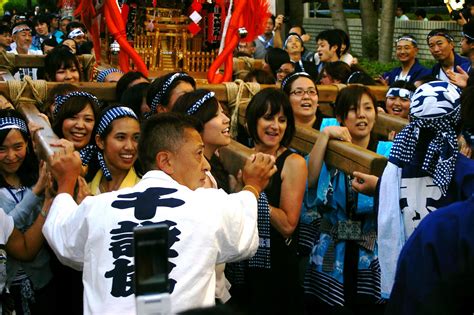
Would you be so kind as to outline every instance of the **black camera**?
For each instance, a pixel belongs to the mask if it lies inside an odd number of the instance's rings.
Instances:
[[[461,9],[451,11],[450,16],[452,20],[458,20],[461,18],[460,13],[462,13],[462,15],[466,21],[469,21],[471,19],[470,6],[465,3]]]
[[[290,18],[285,16],[283,19],[283,23],[288,23],[290,19],[288,19]]]

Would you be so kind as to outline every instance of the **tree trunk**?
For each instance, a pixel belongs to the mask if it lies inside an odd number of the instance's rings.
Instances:
[[[329,8],[331,12],[332,20],[334,28],[340,29],[344,31],[348,34],[349,34],[348,29],[346,18],[344,14],[343,7],[343,1],[341,0],[329,0],[328,2]]]
[[[362,52],[363,56],[370,59],[375,60],[377,59],[378,49],[378,1],[368,0],[360,0],[360,5],[362,25]]]
[[[380,31],[379,52],[379,62],[388,62],[392,60],[393,39],[395,18],[395,4],[393,0],[382,0],[381,19]]]

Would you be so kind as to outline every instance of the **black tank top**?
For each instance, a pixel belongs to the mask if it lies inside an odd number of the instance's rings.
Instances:
[[[277,166],[277,171],[272,177],[268,185],[265,190],[264,190],[267,196],[269,203],[271,206],[279,208],[280,206],[281,185],[282,183],[281,174],[286,158],[290,155],[294,153],[291,150],[287,149],[277,157],[275,165]]]

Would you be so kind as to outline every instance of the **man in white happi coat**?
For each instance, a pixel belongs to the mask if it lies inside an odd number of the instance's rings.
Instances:
[[[49,160],[52,172],[58,184],[58,193],[51,207],[43,232],[50,245],[62,263],[83,271],[84,295],[84,314],[135,314],[135,301],[132,280],[134,272],[134,259],[132,251],[132,233],[134,227],[155,223],[166,223],[169,227],[169,283],[173,313],[193,308],[213,305],[215,294],[215,265],[249,258],[255,253],[258,245],[257,216],[257,198],[276,170],[273,156],[258,154],[247,160],[243,170],[244,190],[238,193],[228,194],[222,190],[202,188],[209,165],[203,154],[203,143],[199,133],[201,129],[192,118],[173,113],[156,115],[145,123],[139,144],[139,157],[147,173],[135,187],[87,198],[78,206],[72,197],[77,178],[81,171],[81,161],[77,153],[66,147]]]

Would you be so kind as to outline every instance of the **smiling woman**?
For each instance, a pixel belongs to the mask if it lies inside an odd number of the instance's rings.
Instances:
[[[352,85],[341,90],[336,100],[335,111],[338,120],[329,125],[329,120],[323,121],[320,134],[308,158],[308,192],[305,198],[305,207],[316,208],[321,221],[321,229],[314,242],[305,276],[304,285],[308,314],[320,313],[325,314],[332,314],[337,310],[351,313],[361,305],[375,314],[382,314],[385,306],[380,303],[380,268],[378,262],[378,249],[376,241],[376,216],[371,197],[354,192],[351,187],[351,174],[347,175],[336,169],[328,166],[323,162],[329,139],[336,139],[350,142],[363,148],[387,155],[392,143],[375,141],[371,134],[377,115],[375,98],[366,86]],[[360,244],[361,239],[367,240],[367,244]]]
[[[282,89],[290,100],[296,125],[304,126],[310,128],[318,129],[321,124],[322,116],[318,111],[318,96],[319,94],[313,77],[304,72],[297,72],[288,76],[282,83]]]
[[[72,53],[68,47],[64,46],[58,46],[53,49],[45,58],[45,76],[47,80],[54,82],[61,82],[70,83],[77,82],[81,81],[81,68],[78,60],[76,56]]]
[[[39,176],[38,161],[33,151],[28,129],[24,117],[13,109],[0,110],[0,207],[14,219],[15,227],[21,230],[31,226],[41,210],[43,202],[41,197],[45,187],[45,177],[42,171],[43,176]],[[27,313],[32,309],[42,309],[45,313],[55,309],[54,302],[54,290],[52,282],[52,274],[50,270],[50,257],[47,250],[42,248],[31,263],[23,263],[9,257],[7,263],[7,283],[11,284],[9,288],[10,292],[6,306],[16,309],[16,313]],[[48,305],[48,311],[40,307]]]
[[[98,149],[98,157],[101,168],[96,174],[90,185],[91,191],[93,195],[134,186],[140,179],[135,170],[134,164],[137,160],[137,149],[140,132],[140,126],[137,116],[130,108],[118,106],[112,106],[103,110],[99,121],[95,138]]]
[[[231,141],[230,132],[230,120],[224,112],[222,107],[216,98],[213,92],[203,89],[198,90],[186,93],[178,98],[173,108],[172,112],[178,112],[187,114],[196,118],[203,123],[204,128],[201,134],[204,145],[204,155],[211,165],[210,179],[214,184],[215,188],[221,188],[230,192],[228,174],[221,174],[222,167],[219,162],[215,154],[219,148],[229,145]]]
[[[270,265],[270,269],[254,268],[249,268],[249,302],[257,313],[272,314],[301,314],[300,288],[298,278],[298,268],[296,252],[296,241],[292,239],[299,218],[305,187],[307,175],[306,163],[302,157],[287,148],[295,132],[295,121],[292,108],[285,94],[278,89],[268,88],[261,91],[254,96],[248,106],[246,112],[247,129],[255,144],[255,152],[263,152],[274,156],[276,160],[277,172],[272,177],[269,185],[264,190],[270,206]],[[302,95],[309,94],[306,89]]]

